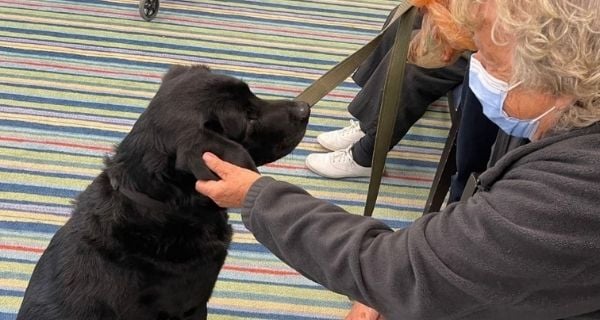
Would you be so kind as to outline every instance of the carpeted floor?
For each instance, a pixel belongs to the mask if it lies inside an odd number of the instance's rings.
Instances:
[[[71,199],[87,185],[100,170],[102,157],[124,136],[153,95],[163,74],[170,64],[206,63],[215,71],[243,78],[262,98],[293,97],[325,71],[373,37],[396,1],[388,0],[187,0],[164,0],[157,18],[148,24],[138,16],[137,0],[0,0],[0,319],[14,319],[34,265],[55,231],[69,216]],[[231,222],[236,232],[230,253],[209,306],[210,319],[341,319],[350,301],[304,278],[286,266],[262,247],[242,225],[239,214],[232,212]],[[400,229],[420,215],[447,132],[449,122],[445,101],[439,101],[388,156],[387,169],[374,216]],[[263,173],[301,185],[317,197],[328,199],[355,214],[362,214],[368,179],[329,180],[318,177],[305,168],[304,159],[308,153],[324,151],[315,141],[316,134],[347,125],[349,120],[345,107],[357,91],[353,83],[346,82],[315,107],[305,139],[290,156],[260,169]]]

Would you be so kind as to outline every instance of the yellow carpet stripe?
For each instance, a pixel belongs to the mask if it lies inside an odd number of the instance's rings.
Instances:
[[[268,313],[283,312],[292,314],[296,313],[301,314],[306,313],[310,313],[316,316],[330,316],[343,313],[345,310],[335,308],[319,306],[301,305],[295,305],[287,303],[283,303],[268,301],[258,301],[217,297],[213,296],[209,302],[209,306],[215,305],[215,307],[224,306],[234,306],[241,309],[249,309],[256,311]],[[218,286],[214,289],[218,290]]]
[[[94,165],[99,165],[103,162],[101,157],[82,156],[52,153],[40,151],[27,150],[23,149],[12,149],[0,147],[0,155],[10,155],[15,157],[19,157],[30,160],[38,160],[42,159],[48,161],[59,161],[64,163],[67,165],[75,165],[79,164]]]
[[[22,300],[23,299],[19,297],[5,296],[0,296],[0,310],[2,310],[5,312],[16,312],[21,304]],[[0,287],[3,287],[1,280],[0,282]]]
[[[128,90],[111,87],[101,87],[94,85],[79,84],[71,82],[57,82],[50,80],[44,80],[28,78],[21,78],[0,76],[0,82],[6,82],[12,85],[41,86],[51,87],[54,90],[76,90],[89,93],[108,94],[120,95],[138,97],[149,101],[153,96],[150,90]]]
[[[35,123],[51,125],[64,126],[68,126],[84,128],[91,128],[98,129],[128,133],[131,129],[131,125],[115,125],[103,123],[95,121],[79,120],[74,119],[58,118],[44,116],[28,115],[17,114],[3,113],[3,118],[9,120],[26,121],[31,123]]]
[[[0,90],[4,91],[5,90],[14,94],[21,94],[35,96],[42,96],[51,97],[55,99],[62,99],[76,101],[80,101],[96,103],[98,100],[97,95],[82,93],[76,93],[44,89],[25,88],[5,83],[0,83]],[[123,105],[145,107],[147,103],[147,99],[118,97],[114,96],[106,96],[102,98],[102,103],[109,104],[113,104],[117,105],[119,102]]]
[[[79,112],[90,115],[119,117],[122,118],[135,120],[139,117],[139,113],[120,111],[108,110],[93,108],[84,108],[69,106],[59,105],[41,102],[37,102],[33,106],[31,102],[10,100],[4,99],[0,99],[0,104],[9,104],[15,107],[35,107],[35,108],[49,111],[66,112]]]
[[[71,166],[59,165],[45,164],[27,163],[28,170],[33,171],[40,171],[47,172],[68,174],[81,175],[85,175],[93,177],[99,174],[100,170],[96,169],[80,168],[75,168]],[[17,169],[23,169],[23,162],[19,161],[2,160],[0,163],[0,167],[6,168]]]
[[[4,220],[2,221],[17,222],[40,223],[52,224],[58,227],[63,226],[66,221],[67,220],[54,221],[56,220],[45,220],[44,217],[37,217],[36,215],[30,216],[26,215],[20,216],[13,215],[15,216],[0,214],[0,218]]]
[[[39,195],[17,192],[8,192],[4,191],[0,193],[0,198],[5,199],[18,199],[24,201],[34,202],[47,204],[62,205],[70,206],[73,199],[69,197],[69,198],[54,196],[43,195]]]
[[[18,70],[0,69],[0,75],[1,75],[7,78],[34,79],[51,81],[69,84],[76,84],[99,87],[116,88],[133,92],[136,92],[141,95],[152,97],[159,85],[157,82],[150,83],[146,83],[135,80],[123,80],[112,78],[103,79],[99,84],[97,77],[80,74],[75,74],[67,75],[66,74],[40,70]]]
[[[3,262],[0,266],[0,272],[17,272],[30,273],[33,271],[34,265],[32,264],[26,263],[28,264],[16,262]]]
[[[230,291],[236,291],[242,293],[262,292],[274,295],[292,295],[302,297],[309,297],[316,300],[322,300],[331,299],[339,295],[329,291],[324,291],[316,288],[294,287],[274,287],[267,283],[263,284],[259,283],[252,283],[228,281],[224,281],[220,283],[220,288]],[[285,272],[294,272],[290,269],[286,269]]]
[[[0,287],[8,287],[20,289],[24,290],[26,287],[28,283],[28,281],[21,280],[17,279],[8,279],[0,278]],[[20,304],[20,298],[18,301],[19,301]]]
[[[17,183],[25,185],[32,185],[53,186],[57,187],[64,188],[68,186],[70,190],[81,190],[87,186],[91,181],[88,179],[80,179],[66,178],[50,177],[33,174],[23,173],[18,173],[0,172],[0,181],[12,183]]]

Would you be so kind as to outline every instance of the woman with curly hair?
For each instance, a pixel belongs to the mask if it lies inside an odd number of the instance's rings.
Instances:
[[[469,72],[469,86],[482,105],[486,116],[508,134],[531,139],[531,143],[511,151],[481,175],[478,190],[468,201],[451,204],[442,211],[424,216],[405,229],[393,230],[376,219],[350,214],[326,201],[314,198],[298,187],[229,164],[208,153],[204,157],[206,164],[222,178],[218,181],[198,181],[196,189],[224,207],[242,207],[243,221],[256,238],[285,262],[312,280],[373,308],[370,319],[536,319],[600,319],[600,6],[597,0],[453,0],[452,5],[456,20],[471,30],[478,50],[472,57]]]

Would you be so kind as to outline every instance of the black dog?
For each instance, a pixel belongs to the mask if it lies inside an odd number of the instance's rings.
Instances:
[[[164,77],[160,89],[131,131],[116,148],[114,156],[107,158],[105,169],[77,199],[72,217],[55,235],[34,270],[17,320],[93,320],[100,319],[145,320],[206,319],[206,305],[226,256],[232,233],[226,211],[193,189],[196,179],[217,179],[201,160],[203,152],[210,151],[230,162],[252,169],[285,156],[295,148],[304,135],[310,111],[306,103],[290,101],[267,101],[257,98],[244,82],[228,76],[214,74],[204,66],[174,66]]]

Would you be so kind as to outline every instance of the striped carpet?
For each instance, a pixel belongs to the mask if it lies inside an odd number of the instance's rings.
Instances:
[[[259,96],[267,98],[293,97],[325,71],[373,37],[396,0],[164,0],[157,18],[148,24],[138,16],[137,0],[0,0],[0,319],[14,319],[34,265],[55,231],[69,216],[71,199],[87,185],[100,170],[102,157],[123,138],[157,89],[161,76],[170,64],[206,63],[215,71],[243,78]],[[341,319],[349,305],[347,298],[328,291],[297,274],[264,249],[242,225],[238,212],[232,212],[230,219],[235,231],[234,242],[209,306],[210,319]],[[398,229],[420,215],[448,129],[448,117],[445,101],[438,101],[389,155],[387,168],[374,216]],[[329,180],[318,177],[307,170],[303,163],[307,154],[324,150],[316,144],[316,134],[349,124],[346,106],[358,90],[352,82],[345,82],[315,107],[305,139],[294,152],[284,159],[260,169],[264,173],[302,186],[315,196],[329,200],[356,214],[361,214],[368,184],[368,179]]]

